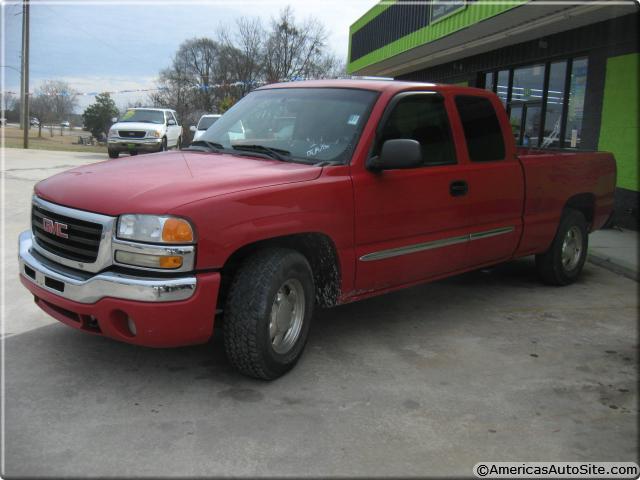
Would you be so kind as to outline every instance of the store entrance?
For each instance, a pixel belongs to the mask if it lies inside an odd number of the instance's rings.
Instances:
[[[542,110],[542,101],[534,101],[532,102],[512,102],[510,110],[510,120],[512,131],[517,145],[526,146],[538,146],[539,142],[540,126]]]

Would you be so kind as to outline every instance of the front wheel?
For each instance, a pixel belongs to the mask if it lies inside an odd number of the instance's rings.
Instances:
[[[225,305],[223,333],[226,353],[232,365],[243,374],[259,379],[270,380],[280,377],[294,366],[302,354],[307,339],[314,307],[315,291],[311,269],[305,257],[291,249],[273,248],[261,251],[247,258],[241,266],[233,279]]]
[[[167,144],[167,140],[164,136],[161,143],[160,152],[164,152],[167,151],[168,147]]]
[[[555,237],[548,251],[543,254],[536,255],[536,265],[539,275],[545,283],[556,285],[567,285],[574,282],[580,274],[586,261],[588,246],[588,239],[587,222],[583,214],[577,210],[567,209],[562,217]]]
[[[108,150],[108,154],[109,158],[114,159],[119,157],[119,152],[114,150]]]

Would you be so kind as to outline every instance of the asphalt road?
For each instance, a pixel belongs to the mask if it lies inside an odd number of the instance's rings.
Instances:
[[[33,182],[70,166],[103,159],[102,155],[7,150],[5,223],[6,315],[4,326],[6,409],[5,476],[153,476],[280,475],[438,476],[469,477],[478,461],[637,461],[638,407],[637,283],[588,263],[580,282],[565,288],[546,287],[537,282],[531,258],[318,313],[304,357],[291,373],[270,384],[236,375],[225,360],[219,338],[208,345],[170,350],[157,350],[135,347],[72,330],[41,313],[17,279],[16,240],[19,231],[28,227],[29,200]]]

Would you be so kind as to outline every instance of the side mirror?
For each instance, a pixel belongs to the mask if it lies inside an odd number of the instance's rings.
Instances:
[[[194,133],[198,130],[197,129],[195,125],[191,125],[193,126],[190,126],[190,131]]]
[[[169,119],[167,122],[168,127],[169,126],[173,126],[177,124],[176,123],[173,119]]]
[[[112,117],[111,119],[112,123],[117,123],[118,119],[117,117]]]
[[[418,141],[411,139],[393,139],[384,141],[380,154],[367,160],[366,167],[371,171],[376,172],[384,170],[417,168],[423,164],[421,147]]]

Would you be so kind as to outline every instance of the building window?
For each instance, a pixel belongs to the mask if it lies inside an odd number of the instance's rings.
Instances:
[[[581,58],[573,61],[571,74],[569,99],[564,144],[572,148],[580,148],[584,106],[587,76],[587,58]]]
[[[492,90],[495,78],[495,92],[506,107],[516,144],[521,146],[551,148],[579,148],[581,143],[583,115],[586,89],[588,62],[587,58],[578,58],[571,60],[565,60],[485,73],[485,89]]]
[[[498,96],[506,107],[507,102],[508,98],[509,82],[509,70],[504,70],[497,73],[497,81],[496,92]]]
[[[493,72],[489,72],[485,74],[485,83],[484,87],[485,89],[490,91],[494,91],[494,76]]]
[[[566,77],[567,65],[566,61],[550,63],[549,81],[544,126],[543,139],[541,145],[542,148],[556,147],[560,147],[560,140],[562,113],[565,94],[564,92]]]

